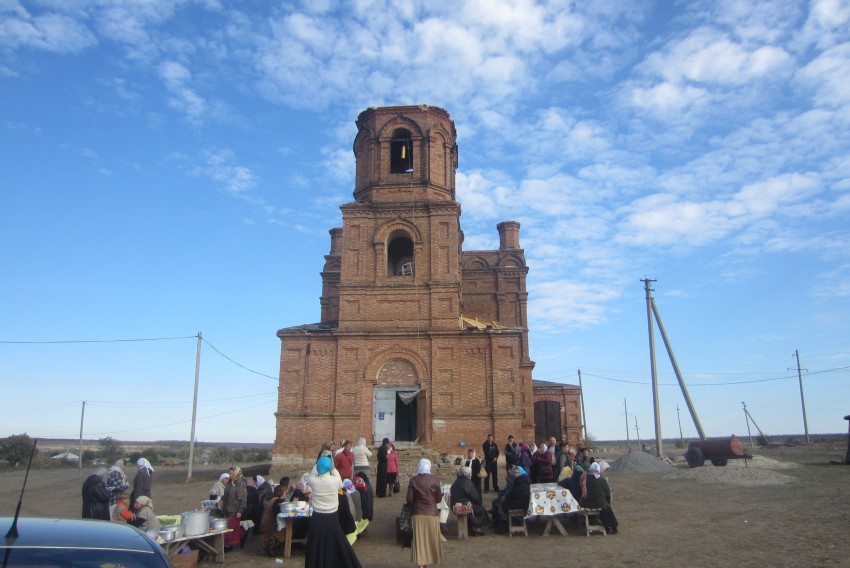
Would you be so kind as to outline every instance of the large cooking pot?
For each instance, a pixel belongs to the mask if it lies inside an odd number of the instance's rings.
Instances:
[[[182,523],[184,530],[184,536],[195,536],[205,534],[209,531],[209,511],[205,510],[194,510],[196,511],[185,512],[181,514]]]
[[[223,530],[227,528],[227,518],[214,518],[210,519],[209,526],[210,531],[216,531]]]
[[[175,533],[174,538],[182,538],[184,535],[184,529],[183,525],[179,524],[175,524],[171,525],[167,525],[161,526],[160,531],[172,531]]]

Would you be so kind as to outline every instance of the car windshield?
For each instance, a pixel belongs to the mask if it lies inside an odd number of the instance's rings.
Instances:
[[[0,552],[3,568],[9,567],[32,568],[164,568],[168,566],[162,557],[152,552],[145,552],[104,549],[26,548],[7,548]]]

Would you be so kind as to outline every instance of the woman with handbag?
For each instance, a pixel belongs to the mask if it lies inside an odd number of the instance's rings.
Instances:
[[[439,512],[436,504],[442,500],[442,492],[439,478],[431,473],[431,461],[423,458],[419,462],[417,475],[411,478],[408,487],[406,502],[411,507],[413,537],[411,549],[412,553],[412,561],[421,567],[429,565],[443,563],[443,551],[441,538]]]
[[[400,484],[398,479],[399,469],[398,455],[392,442],[389,442],[387,452],[387,475],[386,479],[387,483],[387,496],[391,496],[395,493],[400,493]]]

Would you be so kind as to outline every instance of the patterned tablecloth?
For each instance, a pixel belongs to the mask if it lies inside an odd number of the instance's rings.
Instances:
[[[551,516],[575,512],[580,510],[580,506],[569,491],[556,484],[532,484],[530,488],[531,490],[531,497],[529,506],[526,517],[543,516]]]

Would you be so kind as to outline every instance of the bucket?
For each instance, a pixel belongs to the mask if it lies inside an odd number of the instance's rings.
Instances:
[[[185,512],[181,515],[184,531],[184,536],[195,536],[205,534],[209,531],[209,511],[205,510],[195,510],[197,511]]]

